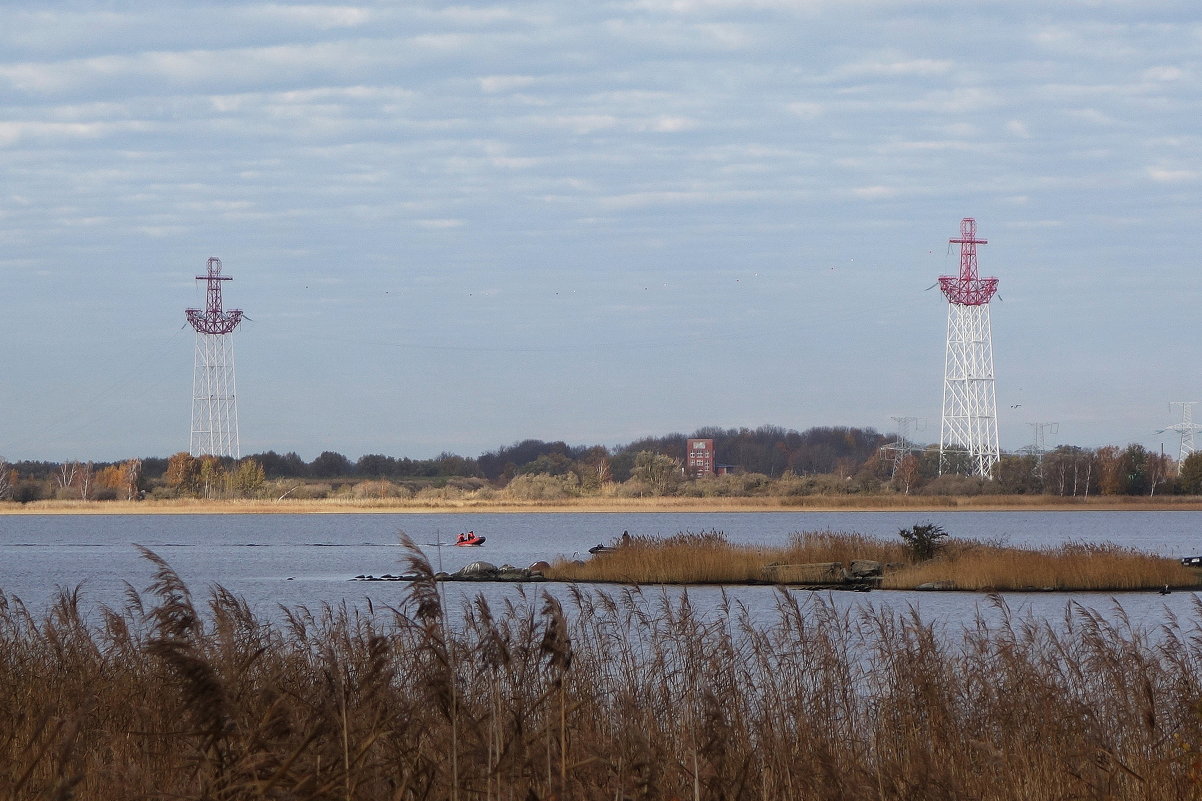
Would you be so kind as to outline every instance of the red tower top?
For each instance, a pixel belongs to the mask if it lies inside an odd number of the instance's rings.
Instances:
[[[961,236],[957,239],[950,239],[949,243],[957,243],[961,245],[960,276],[943,276],[939,278],[939,284],[944,295],[950,303],[968,306],[988,304],[997,289],[998,279],[993,277],[985,278],[978,277],[977,253],[976,248],[977,244],[986,244],[987,240],[976,238],[976,223],[974,218],[963,218],[960,224]]]
[[[196,280],[207,280],[206,309],[186,309],[187,320],[197,332],[207,334],[228,334],[236,328],[243,316],[242,310],[231,310],[227,312],[222,310],[221,281],[233,280],[231,276],[221,276],[221,260],[213,256],[207,260],[207,275],[196,276]]]

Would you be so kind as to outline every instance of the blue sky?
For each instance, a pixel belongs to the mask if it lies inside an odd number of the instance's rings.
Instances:
[[[470,456],[528,437],[604,445],[703,426],[893,426],[892,415],[922,417],[921,441],[938,440],[946,307],[933,282],[959,265],[947,244],[965,215],[978,219],[981,273],[1002,279],[992,315],[1002,447],[1028,445],[1034,421],[1060,423],[1048,444],[1142,444],[1176,453],[1169,401],[1202,400],[1195,329],[1200,248],[1202,15],[1195,2],[906,2],[902,0],[659,0],[443,4],[6,2],[0,8],[0,253],[6,345],[0,356],[0,454],[11,460],[162,456],[187,448],[193,343],[182,310],[204,302],[198,275],[211,255],[224,260],[227,306],[246,310],[236,347],[242,449],[429,457],[446,450]]]

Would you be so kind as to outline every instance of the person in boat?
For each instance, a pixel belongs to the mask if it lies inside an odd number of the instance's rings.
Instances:
[[[465,542],[470,542],[476,540],[476,535],[474,534],[474,530],[469,530],[465,538]]]
[[[467,535],[463,532],[459,532],[457,539],[457,543],[461,543],[467,540]]]
[[[624,530],[619,544],[622,545],[627,545],[631,542],[631,538],[629,534],[628,530]]]

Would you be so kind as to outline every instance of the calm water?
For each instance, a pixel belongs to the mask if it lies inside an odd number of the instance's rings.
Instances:
[[[63,516],[0,516],[0,591],[19,597],[35,610],[42,609],[59,588],[81,587],[86,604],[120,605],[127,582],[141,591],[151,582],[152,566],[139,556],[135,542],[166,558],[200,598],[216,583],[246,598],[257,611],[272,615],[277,604],[318,606],[324,603],[398,603],[405,584],[348,581],[358,574],[398,574],[405,569],[397,532],[404,531],[420,544],[452,540],[459,531],[470,529],[488,538],[483,548],[422,547],[436,568],[453,571],[476,559],[519,566],[560,556],[588,558],[587,548],[629,531],[633,534],[668,535],[681,531],[721,530],[735,543],[782,544],[792,532],[833,529],[895,538],[898,529],[922,522],[936,522],[954,536],[998,540],[1017,545],[1051,545],[1073,541],[1112,542],[1172,557],[1202,553],[1202,512],[801,512],[605,514],[398,514]],[[967,622],[985,598],[969,593],[831,593],[838,604],[916,605],[927,619]],[[1112,606],[1110,595],[1049,593],[1008,595],[1007,602],[1016,610],[1058,618],[1071,601],[1104,610]],[[1127,593],[1118,598],[1133,619],[1155,625],[1170,612],[1191,613],[1192,592],[1163,596],[1153,593]],[[462,598],[482,593],[493,602],[515,597],[518,588],[510,585],[448,584],[447,593]],[[772,589],[739,587],[729,591],[749,606],[767,609],[772,603]],[[692,588],[689,593],[703,605],[718,596],[717,588]],[[558,584],[527,585],[527,591],[563,591]]]

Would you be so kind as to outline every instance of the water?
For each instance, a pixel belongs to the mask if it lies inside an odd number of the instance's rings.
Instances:
[[[404,597],[405,583],[349,581],[358,574],[399,574],[406,569],[398,532],[405,531],[420,545],[436,569],[454,571],[475,560],[521,566],[558,557],[588,558],[588,547],[613,540],[625,530],[637,535],[669,535],[682,531],[722,530],[733,543],[783,545],[791,533],[809,530],[852,531],[889,538],[915,523],[935,522],[954,536],[998,541],[1021,546],[1044,546],[1070,542],[1111,542],[1171,557],[1202,553],[1202,512],[1056,512],[1034,511],[970,512],[793,512],[675,513],[190,515],[84,515],[0,516],[0,591],[17,596],[34,610],[44,609],[58,589],[80,587],[86,605],[121,605],[127,583],[142,591],[150,582],[154,567],[140,556],[136,542],[167,560],[201,600],[216,583],[245,598],[257,612],[273,616],[280,605],[317,607],[323,604],[396,604]],[[829,594],[839,605],[917,606],[925,618],[966,624],[978,609],[990,609],[983,595],[971,593],[874,592]],[[1109,594],[1037,593],[1005,596],[1014,611],[1059,618],[1070,601],[1103,611],[1113,608]],[[1135,621],[1155,625],[1172,613],[1191,615],[1193,593],[1178,592],[1168,596],[1132,592],[1119,597],[1124,609]],[[453,604],[480,593],[494,603],[518,597],[519,589],[511,584],[444,584]],[[726,591],[753,609],[771,610],[774,590],[764,587],[735,587]],[[458,533],[469,529],[488,538],[483,548],[436,547],[427,543],[452,542]],[[690,588],[690,595],[702,606],[713,605],[721,592],[716,588]],[[546,591],[564,593],[562,584],[526,584],[527,596]]]

